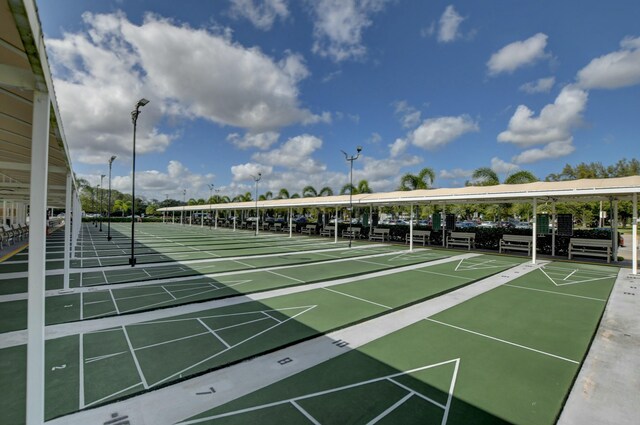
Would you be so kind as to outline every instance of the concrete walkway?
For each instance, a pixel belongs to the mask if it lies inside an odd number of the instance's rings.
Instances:
[[[607,425],[636,424],[640,422],[640,276],[634,276],[629,269],[621,269],[619,273],[594,340],[559,419],[558,425],[598,424]]]
[[[130,399],[70,415],[46,423],[52,425],[68,425],[101,424],[109,420],[115,411],[120,416],[127,416],[130,423],[138,425],[159,425],[176,423],[265,387],[377,339],[487,292],[540,267],[547,262],[534,265],[525,263],[462,288],[432,299],[338,331],[265,355],[164,388],[134,397]],[[277,361],[288,357],[291,361],[283,365]],[[446,260],[458,260],[466,256],[460,255]],[[335,341],[340,341],[349,344],[341,347]],[[466,254],[467,259],[475,254]],[[404,269],[417,268],[411,265]]]

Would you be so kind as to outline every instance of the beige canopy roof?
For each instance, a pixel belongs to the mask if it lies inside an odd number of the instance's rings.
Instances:
[[[484,186],[472,186],[457,188],[444,188],[424,190],[386,192],[378,193],[353,195],[353,206],[370,206],[420,204],[489,203],[529,202],[534,198],[541,200],[574,201],[587,201],[607,200],[612,197],[619,200],[630,200],[633,193],[640,193],[640,176],[604,179],[587,179],[553,182],[538,182],[523,184]],[[349,195],[331,196],[257,201],[258,207],[262,209],[349,206]],[[256,205],[255,201],[245,202],[184,206],[162,208],[158,211],[186,211],[253,209]]]
[[[64,206],[66,175],[68,171],[72,169],[65,140],[44,45],[43,36],[33,1],[0,0],[0,200],[8,200],[29,203],[32,136],[33,102],[34,89],[49,93],[51,105],[48,169],[48,205],[53,206]]]

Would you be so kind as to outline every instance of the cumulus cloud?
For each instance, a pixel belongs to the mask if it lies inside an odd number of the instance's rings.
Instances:
[[[457,168],[450,170],[440,170],[438,177],[445,179],[454,179],[469,178],[473,174],[473,170],[467,170],[459,168]]]
[[[262,150],[266,150],[279,140],[279,133],[270,131],[271,132],[255,133],[246,133],[242,136],[238,133],[232,133],[227,136],[227,140],[234,144],[237,148],[244,149],[257,148]]]
[[[408,141],[412,144],[421,148],[431,150],[441,147],[449,143],[467,133],[479,131],[479,126],[467,115],[462,115],[458,116],[450,116],[435,118],[424,120],[422,124],[408,135]]]
[[[535,81],[525,83],[519,87],[519,90],[530,94],[541,93],[545,93],[549,92],[555,83],[555,77],[551,76],[553,77],[541,78]]]
[[[439,42],[451,42],[460,37],[459,28],[460,24],[464,21],[465,18],[458,14],[453,5],[448,5],[439,21],[439,26],[437,38]]]
[[[273,167],[262,165],[264,164],[252,163],[241,164],[235,165],[231,167],[231,172],[233,176],[233,181],[235,182],[249,180],[261,173],[265,176],[271,175],[273,171]]]
[[[571,129],[579,124],[582,119],[582,113],[586,107],[588,97],[588,93],[574,85],[564,87],[553,103],[545,106],[541,111],[538,117],[534,117],[534,112],[524,105],[519,105],[509,122],[507,130],[502,132],[498,135],[498,141],[513,143],[521,147],[527,147],[538,144],[547,144],[555,142],[571,142]]]
[[[79,161],[89,163],[104,162],[112,153],[124,158],[130,154],[131,123],[129,114],[138,98],[146,97],[152,102],[143,108],[138,123],[137,153],[162,152],[178,135],[164,133],[158,129],[159,122],[166,114],[189,119],[201,118],[223,125],[231,125],[257,133],[274,130],[295,123],[330,122],[330,114],[315,115],[300,106],[298,83],[310,74],[301,55],[289,52],[276,61],[256,48],[247,48],[231,40],[229,35],[181,25],[154,15],[147,15],[141,25],[132,24],[122,13],[106,14],[84,13],[83,18],[87,30],[76,33],[66,33],[59,39],[47,39],[54,72],[57,95],[72,153]]]
[[[320,172],[326,170],[326,165],[319,163],[310,156],[322,146],[322,140],[312,135],[304,134],[289,139],[279,147],[268,152],[262,152],[256,153],[251,157],[254,161],[271,166],[279,166],[291,169],[296,169],[303,170],[308,173]]]
[[[389,145],[390,152],[390,156],[393,158],[397,157],[404,153],[409,145],[409,144],[408,140],[404,139],[398,138],[393,144]]]
[[[404,100],[393,102],[395,110],[395,114],[399,116],[401,124],[403,128],[411,128],[416,126],[419,124],[421,117],[421,112],[414,107],[408,104],[408,102]]]
[[[178,161],[173,160],[168,163],[166,171],[152,170],[144,170],[136,171],[136,192],[149,197],[156,197],[168,192],[175,198],[179,197],[175,194],[186,188],[190,197],[199,192],[204,192],[208,185],[216,176],[210,173],[204,174],[198,174],[193,172]],[[131,191],[131,176],[115,176],[112,180],[112,188],[126,193]]]
[[[257,28],[266,32],[271,29],[276,19],[284,20],[289,16],[289,12],[286,0],[231,0],[231,15],[235,18],[246,18]]]
[[[542,148],[537,148],[526,150],[515,156],[511,159],[516,163],[521,164],[531,163],[552,158],[557,158],[571,154],[576,149],[572,143],[572,138],[567,139],[567,140],[551,142]]]
[[[312,49],[314,53],[337,62],[346,60],[359,59],[365,56],[367,50],[362,40],[364,30],[372,24],[370,17],[383,9],[388,0],[319,0],[311,2],[314,20],[314,41]]]
[[[503,47],[497,52],[493,54],[487,63],[488,70],[490,75],[496,75],[502,73],[512,73],[517,69],[534,63],[539,60],[549,56],[545,51],[547,43],[548,36],[542,33],[538,33],[533,36],[523,41],[517,41],[509,44]]]
[[[495,172],[501,174],[506,174],[510,173],[519,169],[518,165],[511,163],[505,161],[497,157],[492,157],[490,168]]]
[[[620,42],[621,49],[594,59],[586,66],[578,72],[577,80],[580,86],[589,89],[613,89],[635,85],[640,83],[640,37],[635,38],[627,37]]]

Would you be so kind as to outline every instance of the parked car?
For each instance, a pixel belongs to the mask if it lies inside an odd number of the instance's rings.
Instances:
[[[495,222],[491,221],[484,221],[478,225],[478,227],[487,228],[494,228],[498,226],[499,225]]]

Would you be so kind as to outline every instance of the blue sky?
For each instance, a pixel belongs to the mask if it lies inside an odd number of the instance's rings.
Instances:
[[[115,154],[113,188],[130,191],[132,125],[129,114],[141,96],[150,100],[138,119],[136,191],[152,199],[181,198],[185,188],[188,198],[208,197],[210,182],[230,197],[254,188],[251,176],[262,172],[261,191],[286,188],[293,194],[305,186],[341,188],[348,180],[348,164],[339,150],[355,153],[357,145],[363,146],[362,157],[354,163],[354,180],[367,179],[374,192],[395,190],[402,174],[430,167],[436,171],[435,187],[461,187],[477,167],[491,167],[503,177],[522,168],[542,178],[568,164],[597,161],[607,165],[625,157],[636,157],[640,120],[640,1],[513,1],[323,0],[113,1],[37,0],[65,131],[77,174],[95,184],[107,170],[107,159]]]

